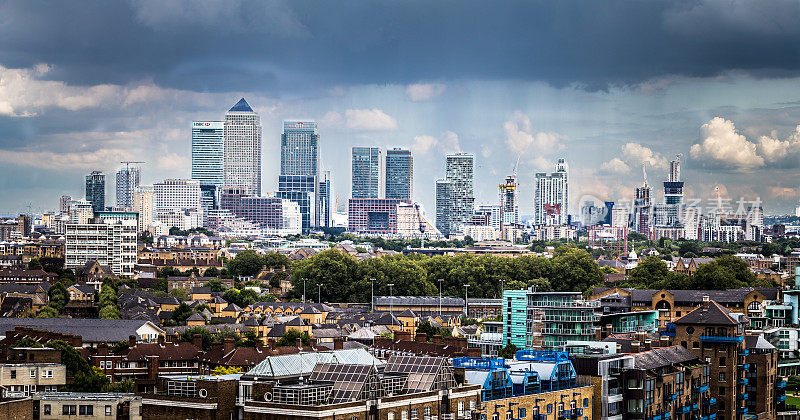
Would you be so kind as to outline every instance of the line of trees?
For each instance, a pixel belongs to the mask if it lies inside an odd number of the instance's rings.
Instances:
[[[774,287],[778,285],[771,280],[757,278],[745,261],[732,255],[722,255],[710,262],[701,264],[691,276],[669,270],[665,262],[661,258],[654,256],[648,257],[629,273],[625,281],[619,286],[627,287],[653,289],[704,290],[721,290],[745,287]]]
[[[307,297],[314,296],[321,291],[321,300],[329,301],[370,302],[371,279],[374,279],[375,295],[390,295],[389,283],[393,284],[392,291],[396,296],[406,295],[437,296],[441,280],[442,294],[446,296],[463,296],[468,283],[468,296],[481,298],[500,297],[501,285],[508,289],[519,289],[534,286],[543,291],[585,291],[603,283],[603,275],[596,262],[586,251],[571,247],[560,247],[551,259],[530,255],[525,255],[513,258],[484,255],[478,256],[466,254],[428,257],[417,254],[387,256],[359,261],[348,255],[334,250],[327,250],[307,259],[295,262],[292,266],[292,297],[297,298],[302,295],[304,278],[306,282]]]

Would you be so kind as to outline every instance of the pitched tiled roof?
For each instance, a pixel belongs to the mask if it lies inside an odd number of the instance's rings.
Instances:
[[[201,349],[195,347],[192,343],[186,342],[181,342],[177,343],[140,343],[129,350],[124,359],[128,361],[141,361],[145,360],[147,356],[157,356],[159,360],[196,360],[201,353]]]
[[[735,314],[713,301],[709,301],[688,313],[674,322],[677,325],[737,325],[740,323],[739,318],[739,314]]]
[[[633,355],[634,359],[634,367],[642,369],[654,369],[671,365],[690,362],[698,360],[696,356],[684,347],[676,345],[671,347],[659,348]]]
[[[217,365],[251,367],[259,363],[271,354],[266,349],[258,347],[236,347],[231,351],[225,353],[223,345],[217,345],[200,358],[201,361]]]

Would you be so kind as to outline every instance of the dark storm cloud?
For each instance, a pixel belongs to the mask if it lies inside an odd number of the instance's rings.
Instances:
[[[795,76],[799,71],[800,7],[796,1],[739,2],[735,1],[563,1],[541,2],[410,1],[398,2],[350,1],[343,2],[279,1],[167,1],[139,0],[129,3],[102,1],[46,2],[11,0],[0,7],[0,64],[7,67],[29,67],[42,61],[56,66],[47,77],[75,84],[120,83],[150,79],[163,86],[201,91],[262,90],[276,94],[333,85],[407,83],[423,80],[470,79],[543,81],[558,86],[573,84],[590,89],[632,84],[665,75],[714,76],[733,70],[743,70],[760,77]]]

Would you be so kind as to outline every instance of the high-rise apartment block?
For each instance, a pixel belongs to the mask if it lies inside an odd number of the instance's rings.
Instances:
[[[259,115],[255,113],[243,97],[238,103],[231,108],[225,116],[224,127],[224,160],[223,164],[224,186],[245,186],[252,195],[261,196],[261,145],[262,129]]]
[[[534,225],[564,225],[568,223],[568,197],[569,193],[568,184],[568,168],[564,159],[558,159],[554,172],[550,174],[542,173],[536,173],[534,200]]]
[[[85,183],[86,200],[92,203],[93,210],[96,212],[101,211],[105,209],[105,175],[100,171],[93,171],[91,174],[86,176]]]
[[[283,236],[290,234],[301,234],[302,220],[300,208],[297,202],[277,197],[250,197],[242,187],[223,187],[221,197],[221,209],[226,210],[239,217],[256,224],[267,234]]]
[[[99,264],[109,266],[113,274],[118,275],[130,276],[134,275],[134,267],[137,261],[137,220],[136,213],[130,212],[98,212],[94,219],[94,223],[69,223],[66,228],[65,257],[65,268],[76,268],[84,266],[88,261],[96,260]]]
[[[225,182],[224,171],[224,132],[225,122],[221,121],[192,121],[191,160],[191,178],[200,181],[201,185],[212,185],[221,186]]]
[[[517,188],[516,175],[510,175],[505,178],[505,182],[499,185],[499,193],[500,209],[501,213],[500,218],[500,222],[502,226],[519,223],[519,213],[517,201]]]
[[[651,188],[648,186],[647,181],[646,172],[643,166],[644,179],[643,186],[635,188],[634,205],[632,223],[633,230],[639,233],[644,234],[649,236],[650,232],[651,219],[652,215]]]
[[[59,210],[62,215],[64,214],[68,214],[69,212],[69,205],[72,200],[72,197],[68,195],[62,195],[59,202]]]
[[[127,166],[127,167],[119,170],[116,174],[116,206],[119,208],[131,209],[133,206],[134,193],[140,182],[140,169],[135,166]]]
[[[463,225],[472,222],[474,207],[474,192],[473,187],[474,165],[474,154],[459,153],[446,155],[446,179],[436,181],[436,225],[443,235],[449,235],[459,231]]]
[[[352,198],[379,198],[380,185],[381,181],[381,150],[376,147],[352,147]]]
[[[386,150],[385,171],[385,198],[390,199],[409,200],[413,200],[413,159],[411,151],[398,148]]]
[[[134,206],[133,204],[134,211],[138,213],[138,231],[141,232],[147,230],[154,220],[153,204],[154,198],[154,186],[139,186],[134,193]]]

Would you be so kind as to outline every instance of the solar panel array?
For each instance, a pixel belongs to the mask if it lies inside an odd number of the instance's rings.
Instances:
[[[445,358],[424,356],[397,356],[393,355],[387,362],[384,371],[388,373],[417,373],[424,374],[437,373],[444,361]]]
[[[366,384],[370,379],[376,380],[376,372],[372,366],[368,365],[326,364],[317,364],[309,379],[312,381],[320,381],[333,382],[334,386],[330,397],[331,403],[336,403],[354,401],[360,399],[360,395]]]

